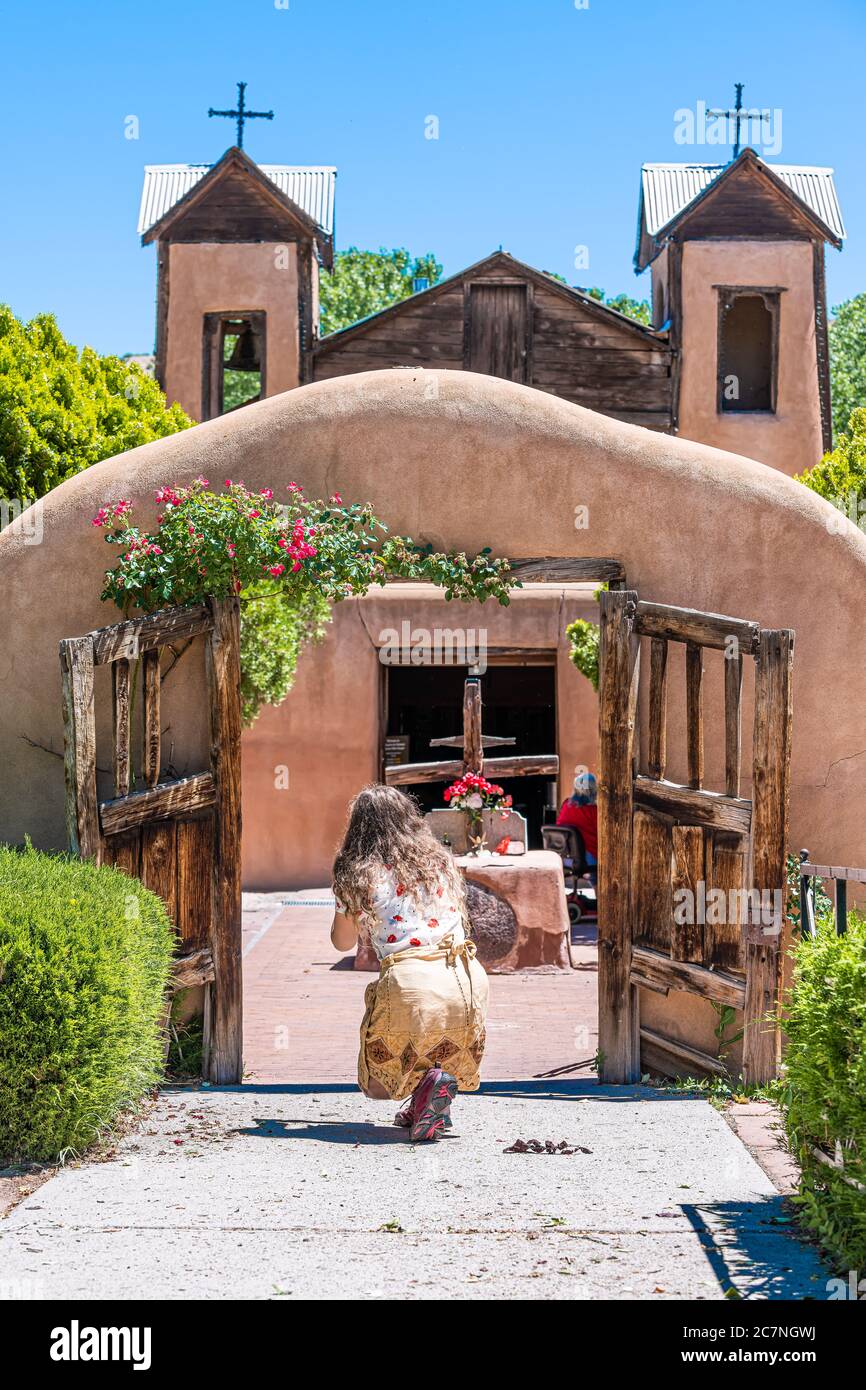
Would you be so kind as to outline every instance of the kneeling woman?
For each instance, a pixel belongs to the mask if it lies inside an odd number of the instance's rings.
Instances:
[[[335,915],[330,938],[338,952],[353,949],[363,926],[367,929],[380,964],[380,977],[366,988],[358,1071],[359,1085],[374,1099],[410,1099],[394,1122],[410,1129],[411,1140],[435,1140],[451,1125],[450,1104],[457,1090],[478,1090],[480,1061],[484,1050],[489,981],[466,934],[465,885],[449,851],[435,840],[413,800],[395,788],[375,784],[361,791],[351,803],[347,832],[334,864]]]

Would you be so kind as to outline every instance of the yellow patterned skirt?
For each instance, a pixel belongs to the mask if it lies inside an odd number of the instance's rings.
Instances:
[[[489,989],[487,974],[475,957],[475,944],[469,940],[455,945],[450,935],[436,948],[410,948],[383,958],[379,978],[365,990],[365,1012],[361,1026],[358,1071],[359,1086],[366,1091],[371,1077],[377,1080],[395,1101],[409,1096],[429,1067],[438,1066],[455,1076],[462,1091],[476,1091],[480,1085],[479,1068],[485,1045],[485,1024]]]

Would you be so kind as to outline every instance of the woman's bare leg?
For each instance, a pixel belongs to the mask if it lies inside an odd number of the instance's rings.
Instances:
[[[392,1099],[384,1087],[377,1079],[370,1077],[365,1092],[369,1099],[386,1100]]]

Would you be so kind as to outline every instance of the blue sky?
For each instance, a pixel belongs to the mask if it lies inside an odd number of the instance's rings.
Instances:
[[[232,107],[238,80],[247,80],[249,104],[277,115],[247,127],[246,148],[259,161],[337,165],[337,244],[434,251],[450,273],[502,246],[523,260],[581,283],[648,297],[648,275],[636,280],[632,267],[640,163],[647,160],[718,159],[716,148],[688,150],[674,142],[674,113],[699,101],[728,107],[736,80],[745,82],[746,104],[781,109],[783,141],[777,162],[833,165],[849,236],[844,252],[827,251],[830,303],[866,289],[866,193],[858,79],[866,68],[866,4],[861,0],[688,0],[403,0],[152,0],[135,6],[114,0],[27,5],[19,1],[4,10],[3,200],[0,221],[0,297],[24,317],[52,309],[71,340],[108,352],[153,350],[155,251],[139,246],[135,226],[144,164],[215,160],[233,140],[233,123],[207,119],[208,106]],[[574,269],[574,247],[589,248],[589,269]],[[125,117],[137,116],[141,138],[125,139]],[[425,119],[438,117],[439,139],[425,139]]]

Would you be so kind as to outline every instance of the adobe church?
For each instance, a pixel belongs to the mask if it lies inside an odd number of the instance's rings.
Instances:
[[[143,243],[157,249],[156,375],[170,401],[178,401],[195,420],[207,420],[241,404],[310,382],[378,368],[412,366],[476,371],[521,382],[618,419],[743,454],[793,475],[814,464],[831,445],[830,403],[824,244],[840,249],[845,235],[831,169],[768,164],[748,147],[727,165],[647,164],[642,168],[635,269],[652,271],[652,326],[647,327],[502,251],[360,322],[324,337],[319,334],[318,284],[334,263],[334,168],[258,165],[236,145],[214,165],[147,166],[138,223]]]
[[[841,248],[844,232],[831,170],[769,165],[748,147],[726,166],[646,164],[641,177],[636,268],[652,270],[652,325],[647,327],[502,251],[341,331],[319,336],[318,288],[334,257],[334,168],[258,165],[236,144],[214,166],[160,165],[146,169],[140,223],[143,242],[157,249],[156,374],[168,397],[201,422],[305,384],[349,378],[340,396],[348,420],[360,401],[412,398],[425,389],[423,369],[448,369],[443,392],[465,372],[522,383],[548,395],[551,438],[564,427],[562,402],[576,403],[612,420],[589,416],[581,427],[608,458],[605,428],[617,421],[649,429],[640,456],[657,458],[662,434],[717,447],[735,490],[739,454],[793,475],[814,464],[831,444],[824,245]],[[511,742],[516,760],[558,762],[559,772],[500,779],[527,820],[535,844],[545,810],[570,792],[575,767],[597,767],[597,698],[570,661],[565,626],[576,618],[598,620],[593,582],[610,576],[571,562],[529,579],[508,609],[450,604],[431,586],[393,586],[337,605],[324,643],[303,655],[293,691],[281,707],[267,707],[244,737],[244,882],[252,890],[326,884],[349,796],[396,764],[429,762],[431,743],[457,732],[468,660],[423,666],[386,663],[381,650],[394,631],[484,630],[484,733]],[[538,470],[522,457],[515,424],[501,442],[500,463],[514,451],[513,497],[490,491],[486,463],[468,440],[428,463],[435,494],[400,497],[401,471],[393,458],[329,454],[323,434],[320,459],[330,486],[372,500],[386,520],[408,512],[410,533],[437,544],[463,516],[466,546],[496,544],[505,555],[524,554],[527,525],[547,535],[536,555],[619,555],[615,538],[598,540],[599,530],[646,527],[651,552],[665,531],[696,524],[695,497],[704,498],[700,449],[670,448],[678,501],[662,516],[654,489],[633,497],[620,491],[619,437],[609,443],[612,477],[592,511],[593,532],[577,533],[574,508],[586,500],[579,449],[542,487],[551,511],[545,517],[524,516],[519,491]],[[693,573],[686,592],[655,576],[652,596],[679,604],[698,594],[717,611],[746,611],[749,596],[716,595],[706,575]],[[288,767],[290,776],[319,786],[314,816],[303,796],[287,795],[275,770]],[[399,367],[387,389],[354,374]],[[412,787],[426,806],[441,805],[441,785]],[[545,414],[545,395],[521,406],[526,420]],[[627,571],[629,586],[646,581],[644,561]],[[464,472],[473,457],[476,480]]]

